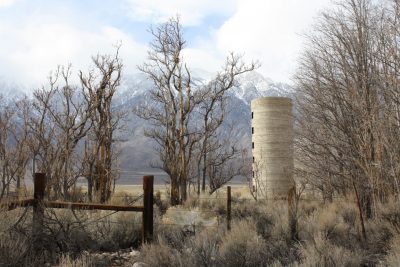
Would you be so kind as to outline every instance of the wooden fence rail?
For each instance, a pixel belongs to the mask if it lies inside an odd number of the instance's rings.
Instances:
[[[19,207],[33,207],[32,232],[33,241],[39,240],[42,235],[44,218],[44,212],[45,208],[67,209],[78,210],[106,210],[132,212],[142,212],[142,243],[146,243],[152,240],[153,236],[153,227],[154,223],[153,218],[153,204],[154,182],[154,176],[143,176],[143,206],[113,205],[93,203],[81,203],[73,202],[53,201],[45,200],[46,177],[44,173],[35,173],[34,178],[34,199],[16,200],[0,203],[0,208],[10,211]],[[231,230],[231,207],[232,203],[231,190],[231,186],[227,186],[227,200],[226,205],[227,210],[226,219],[227,229]]]
[[[44,213],[45,208],[73,209],[78,210],[108,210],[119,211],[142,212],[143,221],[142,228],[142,243],[148,242],[152,239],[153,233],[153,198],[154,176],[143,176],[143,187],[144,191],[143,200],[143,206],[113,205],[89,203],[62,202],[60,201],[50,201],[44,200],[46,184],[46,178],[44,173],[35,173],[34,178],[34,198],[30,199],[9,201],[0,205],[1,208],[9,211],[19,207],[33,207],[32,232],[32,236],[34,241],[38,239],[42,236]]]

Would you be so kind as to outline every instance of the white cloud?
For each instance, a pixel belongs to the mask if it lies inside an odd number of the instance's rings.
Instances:
[[[144,60],[146,48],[144,45],[138,43],[129,35],[116,28],[107,26],[103,26],[95,31],[88,31],[82,30],[67,23],[32,23],[30,24],[20,24],[19,28],[11,27],[0,27],[0,39],[3,40],[0,44],[0,58],[2,62],[0,66],[0,74],[7,80],[17,81],[25,85],[36,86],[45,83],[50,71],[55,69],[59,65],[63,65],[72,64],[74,70],[82,69],[86,70],[90,64],[92,55],[115,52],[115,44],[122,40],[121,54],[125,67],[125,73],[136,72],[136,65],[141,63]]]
[[[304,33],[310,26],[318,12],[317,11],[328,5],[329,0],[282,0],[278,1],[274,0],[240,0],[237,10],[233,16],[228,19],[216,34],[216,40],[218,49],[223,52],[234,51],[246,53],[246,59],[259,59],[263,65],[259,71],[264,75],[278,81],[289,81],[290,75],[294,72],[296,65],[296,60],[302,48],[302,38],[300,34]]]
[[[180,15],[182,23],[186,26],[190,26],[199,25],[208,15],[221,15],[228,16],[235,10],[238,0],[199,0],[195,1],[183,0],[171,0],[167,1],[163,0],[154,0],[150,1],[146,0],[125,0],[131,12],[131,17],[137,20],[144,21],[157,22],[157,23],[165,21],[172,16]]]
[[[200,69],[209,72],[214,72],[218,70],[218,67],[221,67],[223,63],[223,59],[220,55],[214,54],[209,50],[207,50],[203,48],[187,48],[182,51],[182,54],[184,61],[188,64],[189,68],[196,69]]]
[[[233,51],[246,54],[246,60],[260,60],[263,65],[259,71],[276,81],[288,81],[290,75],[296,67],[295,60],[301,49],[301,39],[298,34],[303,33],[312,22],[317,10],[326,5],[329,0],[223,0],[219,1],[207,0],[200,1],[178,0],[165,1],[161,0],[122,0],[127,6],[135,20],[158,22],[179,13],[185,26],[197,25],[191,33],[192,27],[187,27],[183,30],[191,36],[188,40],[188,48],[184,50],[183,55],[191,68],[199,68],[213,73],[221,67],[228,52]],[[125,73],[137,72],[136,65],[140,65],[146,58],[147,44],[140,43],[132,37],[136,34],[143,34],[143,30],[132,27],[147,23],[134,23],[124,14],[115,14],[111,11],[108,21],[113,22],[112,16],[118,16],[116,25],[112,26],[106,24],[101,17],[78,15],[72,6],[66,5],[63,9],[45,4],[27,12],[21,12],[17,9],[7,11],[8,16],[0,16],[0,78],[29,85],[45,83],[50,70],[54,69],[60,64],[72,63],[74,70],[87,68],[91,60],[91,56],[99,53],[112,53],[116,49],[112,46],[122,40],[121,56],[125,66]],[[219,29],[214,28],[222,21],[216,21],[228,16],[228,18]],[[0,0],[0,7],[6,3],[11,5],[14,0]]]
[[[10,6],[16,2],[16,0],[0,0],[0,8],[5,7],[6,7]]]

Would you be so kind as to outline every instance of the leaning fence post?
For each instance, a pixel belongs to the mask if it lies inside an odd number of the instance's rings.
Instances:
[[[231,186],[227,186],[227,230],[230,230],[231,228]]]
[[[153,194],[154,176],[144,176],[143,179],[143,188],[144,192],[143,201],[143,214],[142,219],[143,217],[142,224],[143,222],[142,229],[142,243],[145,243],[150,242],[153,236]]]
[[[43,229],[43,225],[44,211],[43,202],[46,183],[45,178],[46,180],[45,173],[35,173],[34,176],[34,201],[33,208],[32,231],[32,239],[34,243],[38,243],[40,240],[42,235]]]

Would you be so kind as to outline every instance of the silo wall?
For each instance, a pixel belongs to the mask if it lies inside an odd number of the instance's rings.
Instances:
[[[258,198],[266,198],[270,199],[281,198],[286,198],[289,190],[294,186],[293,175],[293,128],[292,99],[283,97],[264,97],[256,99],[251,102],[252,122],[252,143],[253,165],[253,187]]]

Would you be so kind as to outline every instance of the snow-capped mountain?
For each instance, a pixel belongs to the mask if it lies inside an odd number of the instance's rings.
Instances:
[[[239,86],[231,89],[230,95],[244,102],[245,104],[250,105],[251,100],[259,97],[272,96],[283,96],[290,97],[294,94],[294,90],[290,85],[283,83],[276,83],[257,72],[254,71],[241,75],[238,79]],[[125,101],[130,101],[136,97],[142,97],[152,88],[153,82],[144,74],[138,73],[124,78],[118,91],[115,101],[116,104],[124,104]],[[212,73],[200,70],[195,70],[192,78],[200,83],[205,83],[212,78]]]
[[[24,89],[20,86],[16,84],[10,83],[0,80],[0,94],[3,98],[4,100],[3,104],[6,104],[10,102],[13,102],[24,97],[25,93],[24,94]]]
[[[243,101],[249,105],[252,100],[259,97],[272,96],[285,96],[290,97],[294,92],[293,88],[287,84],[281,83],[275,83],[270,79],[266,78],[259,73],[254,71],[245,74],[239,77],[239,87],[235,87],[232,91],[235,97]]]
[[[141,104],[151,102],[149,95],[149,91],[153,86],[153,82],[143,73],[136,74],[124,77],[118,90],[114,98],[114,103],[115,107],[122,108],[128,111],[128,117],[126,121],[128,130],[123,134],[121,147],[122,151],[121,158],[121,165],[122,169],[136,170],[140,171],[149,168],[151,162],[156,162],[158,157],[154,149],[155,145],[152,140],[145,137],[143,133],[149,124],[135,116],[131,110]],[[234,136],[241,146],[250,150],[251,146],[251,117],[250,104],[253,99],[266,96],[285,96],[290,97],[294,95],[294,90],[291,86],[281,83],[276,83],[257,72],[251,72],[240,76],[238,80],[239,86],[232,88],[228,93],[229,98],[227,109],[229,112],[225,119],[226,132],[230,126],[234,124]],[[3,104],[11,102],[24,96],[24,89],[18,86],[0,81],[0,95],[3,95]],[[205,83],[212,78],[213,74],[202,70],[194,70],[192,74],[196,82],[200,84]]]
[[[234,125],[235,132],[234,136],[238,141],[241,146],[250,149],[251,145],[251,113],[250,106],[251,100],[259,97],[272,96],[281,96],[292,97],[294,94],[294,90],[290,85],[282,83],[276,83],[257,72],[243,74],[238,80],[239,86],[234,88],[228,93],[229,97],[228,108],[229,112],[225,119],[226,129],[230,125]],[[151,162],[157,161],[157,156],[154,151],[155,144],[150,140],[143,136],[143,130],[148,127],[147,122],[139,119],[131,113],[128,125],[129,130],[124,140],[126,140],[122,146],[122,167],[141,170],[148,167]],[[148,93],[154,84],[143,74],[138,74],[124,79],[120,90],[115,99],[115,103],[120,105],[127,109],[131,109],[150,100]],[[199,81],[204,83],[211,79],[212,74],[197,69],[193,76]],[[203,75],[201,78],[195,75]]]

